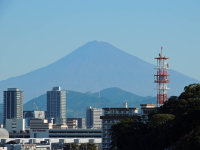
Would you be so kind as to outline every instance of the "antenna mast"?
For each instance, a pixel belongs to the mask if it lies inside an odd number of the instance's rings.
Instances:
[[[166,100],[167,102],[167,90],[170,88],[167,88],[167,84],[171,82],[168,79],[169,75],[170,76],[167,71],[169,68],[169,64],[167,63],[168,57],[163,56],[163,47],[161,47],[161,52],[158,57],[154,58],[157,60],[157,66],[156,71],[157,69],[157,74],[153,76],[155,76],[155,81],[154,81],[157,85],[157,102],[158,106],[163,105]]]

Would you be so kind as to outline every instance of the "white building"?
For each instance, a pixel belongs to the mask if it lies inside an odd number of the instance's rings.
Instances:
[[[102,128],[102,119],[101,121],[100,117],[102,114],[102,109],[94,108],[92,108],[91,106],[87,108],[86,118],[87,120],[87,128]]]
[[[102,122],[102,148],[103,150],[107,150],[110,149],[111,143],[111,139],[110,130],[112,125],[121,121],[127,118],[135,116],[138,114],[138,108],[127,108],[127,105],[125,105],[125,108],[103,108],[104,114],[105,115],[101,116]]]
[[[5,127],[8,131],[8,132],[12,133],[14,130],[14,132],[18,132],[19,134],[20,131],[24,131],[25,129],[25,119],[18,119],[14,118],[16,119],[6,119],[6,126]]]
[[[29,149],[30,150],[53,150],[64,149],[62,148],[66,145],[64,144],[70,144],[75,143],[80,146],[81,144],[85,144],[89,143],[94,144],[97,146],[97,150],[100,150],[101,144],[101,138],[33,138],[35,139],[27,138],[17,138],[19,139],[14,138],[11,138],[7,139],[1,139],[0,141],[0,145],[4,145],[4,147],[0,147],[2,150],[23,150]],[[12,141],[17,144],[10,144],[8,143]]]

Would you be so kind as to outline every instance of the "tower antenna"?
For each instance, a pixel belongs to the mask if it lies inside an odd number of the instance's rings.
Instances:
[[[155,78],[155,81],[154,81],[157,85],[157,102],[158,106],[163,105],[166,100],[167,102],[167,90],[170,88],[167,88],[167,84],[171,82],[168,79],[169,75],[170,76],[167,71],[169,68],[169,64],[167,63],[168,57],[163,57],[163,46],[161,46],[161,52],[158,57],[154,58],[157,60],[157,66],[156,68],[157,72],[155,76],[154,74]]]

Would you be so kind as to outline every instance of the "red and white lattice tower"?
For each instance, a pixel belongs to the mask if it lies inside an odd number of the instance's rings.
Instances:
[[[161,47],[161,53],[159,53],[159,57],[154,58],[157,60],[157,66],[156,71],[157,69],[157,74],[155,76],[155,82],[157,85],[157,102],[158,106],[163,105],[166,100],[167,102],[167,89],[168,91],[167,85],[170,81],[168,79],[169,75],[170,76],[167,71],[169,68],[169,64],[167,63],[168,57],[163,56],[163,47]]]

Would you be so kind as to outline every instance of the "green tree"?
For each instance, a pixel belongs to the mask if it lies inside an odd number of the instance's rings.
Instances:
[[[64,149],[65,150],[78,150],[78,145],[75,143],[67,143],[69,144],[65,144]]]
[[[153,128],[156,128],[160,126],[165,126],[163,125],[168,124],[166,123],[175,119],[175,115],[169,114],[156,114],[152,116],[149,120],[149,121],[148,125]]]
[[[158,150],[168,149],[179,150],[179,149],[184,150],[196,150],[200,149],[200,88],[200,84],[192,84],[185,87],[183,93],[178,97],[174,96],[169,98],[169,100],[162,106],[158,110],[156,114],[149,115],[149,119],[145,124],[139,117],[133,119],[125,120],[117,124],[113,125],[111,129],[112,141],[112,148],[115,148],[119,150],[130,150],[134,148],[134,150],[147,150],[151,149]]]
[[[79,146],[79,150],[87,150],[87,144],[82,144]]]
[[[194,99],[192,98],[199,99],[200,99],[200,84],[191,84],[189,85],[184,88],[184,92],[180,94],[182,95],[179,96],[179,99],[192,99],[190,98]]]
[[[97,148],[95,144],[91,143],[88,143],[87,146],[87,150],[96,150],[96,148]]]

